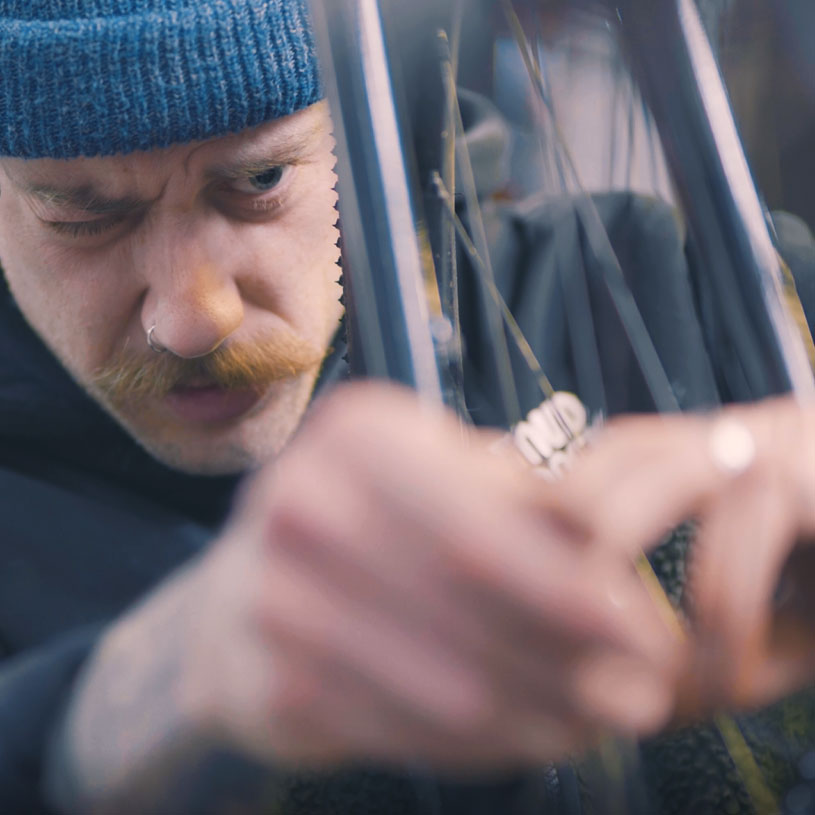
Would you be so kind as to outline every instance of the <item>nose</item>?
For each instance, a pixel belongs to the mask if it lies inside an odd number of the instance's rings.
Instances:
[[[224,251],[212,237],[203,231],[181,235],[177,229],[160,236],[154,233],[141,258],[147,283],[147,292],[142,306],[141,321],[146,337],[152,328],[151,343],[154,348],[163,348],[184,359],[202,356],[213,351],[238,329],[244,318],[243,300],[236,281],[235,266],[239,261],[239,252],[232,242],[221,243],[233,247],[232,253]]]

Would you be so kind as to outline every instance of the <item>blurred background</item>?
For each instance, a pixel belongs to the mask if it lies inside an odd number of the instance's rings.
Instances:
[[[759,188],[771,210],[784,209],[802,217],[811,228],[815,223],[815,197],[810,195],[815,169],[815,54],[815,4],[808,0],[697,0],[700,14],[716,51],[745,148]],[[652,125],[632,84],[618,38],[607,17],[588,4],[571,0],[527,1],[513,3],[527,30],[535,30],[540,59],[565,143],[569,145],[586,190],[630,189],[671,198],[670,184]],[[463,24],[459,85],[490,96],[513,127],[512,196],[541,190],[547,172],[534,131],[533,90],[500,1],[494,0],[469,1]],[[455,3],[436,2],[439,22]]]

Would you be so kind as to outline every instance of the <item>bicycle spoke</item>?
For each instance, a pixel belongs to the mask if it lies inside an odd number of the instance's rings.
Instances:
[[[454,228],[470,260],[478,272],[495,306],[498,310],[502,320],[522,355],[529,369],[538,381],[541,391],[547,399],[552,397],[555,391],[516,320],[498,288],[485,261],[478,251],[465,226],[456,212],[452,197],[438,174],[434,174],[433,181],[439,196],[444,205],[446,214]]]
[[[487,327],[492,341],[491,348],[504,414],[509,425],[514,425],[522,419],[520,403],[512,374],[511,360],[504,330],[502,317],[489,294],[487,287],[494,284],[494,276],[484,222],[479,201],[472,164],[464,139],[464,126],[457,96],[453,106],[456,140],[463,148],[456,151],[456,163],[461,183],[461,188],[470,221],[475,249],[482,260],[481,271],[477,278],[484,294]],[[451,72],[450,60],[445,60],[446,86],[449,93],[455,89],[455,77]]]
[[[658,412],[677,412],[680,407],[635,300],[627,284],[618,260],[595,206],[582,184],[557,122],[553,119],[551,126],[557,141],[566,156],[571,176],[577,187],[576,211],[587,244],[594,257],[596,269],[602,274],[602,279],[638,364],[648,390]],[[524,60],[532,87],[551,118],[554,112],[551,94],[547,93],[542,71],[532,59],[528,39],[510,0],[501,0]]]
[[[439,285],[442,307],[452,327],[454,339],[452,367],[453,386],[457,393],[450,401],[462,419],[468,418],[464,396],[463,372],[464,368],[458,265],[455,228],[445,220],[440,229],[440,256]],[[454,192],[456,188],[456,120],[455,107],[457,103],[456,83],[465,0],[456,0],[452,16],[451,33],[448,41],[446,31],[438,31],[439,44],[447,59],[447,66],[442,59],[442,76],[444,87],[444,116],[441,152],[441,170],[445,185]],[[448,76],[453,76],[453,84],[444,81]]]

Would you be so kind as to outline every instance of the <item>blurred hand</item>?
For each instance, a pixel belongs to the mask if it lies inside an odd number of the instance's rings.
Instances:
[[[495,437],[474,430],[466,438],[452,417],[419,403],[414,395],[381,385],[354,385],[337,392],[314,412],[286,454],[252,483],[222,540],[201,565],[205,579],[197,583],[199,619],[183,670],[204,714],[216,718],[234,741],[277,763],[329,764],[363,758],[400,762],[415,760],[446,768],[503,767],[560,758],[593,742],[602,731],[641,733],[659,728],[671,711],[679,648],[632,569],[627,553],[578,545],[569,527],[555,522],[540,491],[550,489],[517,465],[488,451]]]
[[[497,455],[494,434],[463,430],[450,415],[420,403],[414,394],[384,385],[352,385],[338,391],[316,408],[286,452],[248,485],[223,535],[204,555],[172,578],[108,631],[78,686],[49,773],[53,797],[66,812],[153,812],[198,810],[187,799],[207,772],[207,751],[228,749],[278,767],[335,767],[355,759],[398,764],[416,761],[436,769],[471,771],[513,768],[563,757],[587,747],[609,732],[637,735],[657,730],[671,715],[683,651],[632,567],[629,550],[584,545],[574,525],[557,520],[551,486],[532,476],[517,456]]]
[[[657,543],[669,529],[691,516],[699,521],[699,535],[692,552],[689,592],[693,619],[693,650],[682,705],[698,712],[725,706],[755,706],[765,704],[815,678],[815,551],[809,542],[815,537],[815,409],[801,407],[790,398],[725,409],[709,416],[631,417],[611,422],[565,482],[554,489],[550,499],[590,544],[634,554]],[[732,468],[716,449],[724,434],[736,435],[735,445],[752,445],[753,453]]]

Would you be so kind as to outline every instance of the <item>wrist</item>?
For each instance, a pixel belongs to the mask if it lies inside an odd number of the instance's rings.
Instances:
[[[220,739],[211,717],[186,678],[191,616],[189,597],[199,572],[194,565],[177,574],[106,632],[78,679],[63,716],[54,734],[47,760],[45,781],[48,797],[59,810],[68,812],[123,811],[112,804],[136,790],[147,793],[149,776],[178,772],[181,764],[200,761],[196,753],[209,750]]]

